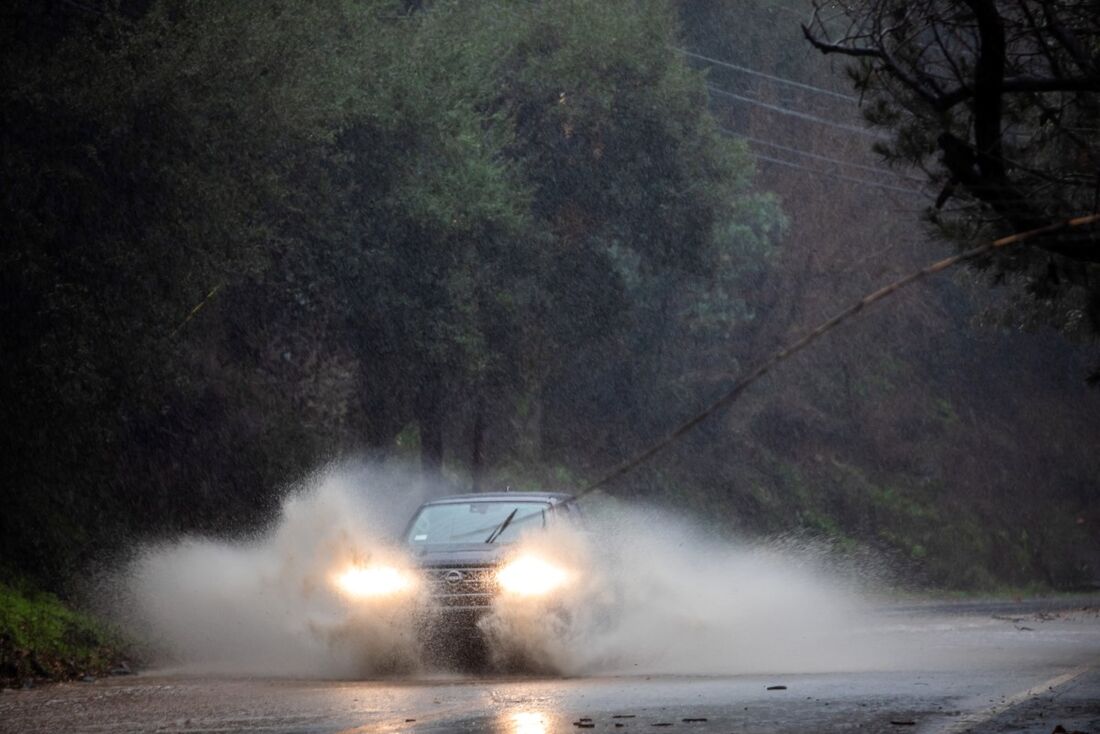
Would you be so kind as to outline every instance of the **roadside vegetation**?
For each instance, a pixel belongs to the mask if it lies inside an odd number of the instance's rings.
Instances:
[[[89,615],[74,611],[52,594],[31,590],[27,585],[17,586],[0,583],[0,687],[21,687],[42,679],[51,680],[83,679],[112,673],[117,674],[130,672],[125,645],[120,635]]]

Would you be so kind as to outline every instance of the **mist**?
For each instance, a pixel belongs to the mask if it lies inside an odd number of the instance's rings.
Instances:
[[[526,674],[583,675],[621,673],[725,673],[854,670],[882,664],[890,653],[874,633],[861,569],[837,563],[825,548],[808,543],[732,543],[662,510],[618,504],[596,508],[582,530],[564,526],[526,534],[514,546],[515,555],[534,553],[568,570],[570,582],[548,601],[499,597],[479,625],[488,642],[491,672]],[[144,638],[158,664],[190,672],[338,678],[446,673],[446,666],[423,644],[424,588],[378,601],[349,601],[336,589],[335,574],[352,563],[381,562],[415,576],[417,567],[396,538],[419,500],[448,490],[423,483],[410,472],[360,464],[329,467],[287,494],[276,522],[265,532],[239,542],[188,537],[143,548],[106,588],[122,589],[115,612]]]
[[[863,669],[884,662],[881,643],[867,626],[872,618],[854,568],[843,566],[824,546],[780,540],[757,543],[737,543],[720,539],[696,525],[662,510],[643,508],[617,509],[599,517],[584,534],[566,529],[530,534],[519,543],[518,553],[533,551],[578,571],[567,590],[547,608],[502,597],[481,625],[490,637],[498,662],[565,674],[628,673],[719,674]]]
[[[231,673],[342,676],[410,669],[415,666],[413,623],[407,604],[394,604],[365,613],[349,605],[334,589],[333,573],[354,562],[380,561],[399,566],[408,561],[391,542],[410,506],[414,507],[426,485],[399,471],[376,469],[369,472],[370,495],[361,490],[368,471],[359,465],[319,472],[290,491],[284,500],[277,520],[268,531],[239,542],[190,537],[145,547],[105,588],[122,591],[115,613],[137,628],[161,663]],[[390,491],[397,484],[403,492]]]

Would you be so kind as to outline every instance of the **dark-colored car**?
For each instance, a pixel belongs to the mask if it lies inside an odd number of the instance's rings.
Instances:
[[[580,511],[574,498],[569,494],[550,492],[514,492],[509,491],[450,496],[425,503],[414,514],[403,538],[423,572],[433,612],[451,616],[476,617],[490,608],[494,595],[502,592],[534,597],[549,594],[564,581],[564,571],[541,559],[529,557],[511,558],[509,546],[524,533],[561,523],[580,524]]]
[[[574,496],[553,492],[494,492],[451,496],[424,503],[414,514],[402,538],[413,566],[384,554],[352,564],[333,574],[333,583],[348,599],[367,604],[379,604],[378,613],[414,614],[424,648],[437,661],[481,668],[487,659],[488,644],[478,623],[492,608],[497,595],[512,597],[506,601],[535,604],[545,613],[563,613],[554,591],[561,591],[577,578],[580,569],[563,568],[553,557],[556,551],[538,543],[518,548],[515,542],[529,533],[536,533],[561,525],[581,525],[581,515]]]
[[[554,607],[554,593],[570,581],[572,570],[561,568],[551,559],[525,551],[518,553],[514,544],[521,536],[565,523],[579,526],[581,515],[575,499],[569,494],[549,492],[506,492],[454,495],[425,503],[414,513],[404,537],[425,588],[426,608],[422,608],[420,629],[423,646],[436,662],[472,669],[483,669],[489,658],[488,644],[477,622],[491,610],[495,596],[506,594],[525,598]]]

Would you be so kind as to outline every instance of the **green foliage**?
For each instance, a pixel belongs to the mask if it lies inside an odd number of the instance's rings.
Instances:
[[[0,685],[8,682],[18,685],[28,678],[64,679],[105,672],[110,665],[118,662],[121,648],[118,638],[95,619],[70,609],[50,594],[28,592],[0,583]]]
[[[2,317],[19,327],[2,334],[0,432],[16,458],[2,469],[4,561],[57,585],[79,567],[144,536],[183,530],[225,531],[260,525],[275,506],[281,486],[328,456],[365,447],[388,452],[413,435],[428,468],[474,423],[528,425],[514,441],[493,443],[488,460],[504,466],[530,456],[572,471],[650,437],[670,405],[694,388],[677,380],[682,362],[712,358],[700,345],[747,315],[738,284],[760,268],[784,224],[775,202],[755,192],[743,148],[718,137],[701,80],[672,50],[679,27],[670,4],[632,1],[569,4],[441,1],[415,11],[402,2],[329,0],[311,5],[159,1],[136,13],[63,11],[60,26],[27,2],[6,34],[5,68],[23,71],[4,93],[1,180],[11,247],[4,253]],[[682,332],[675,359],[654,346]]]

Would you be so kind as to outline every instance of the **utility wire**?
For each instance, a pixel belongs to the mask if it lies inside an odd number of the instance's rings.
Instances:
[[[920,183],[924,183],[924,179],[884,168],[859,164],[813,153],[797,148],[787,146],[751,136],[720,126],[720,131],[725,134],[738,137],[752,142],[815,159],[883,175],[895,176]]]
[[[730,92],[707,83],[707,89],[715,94],[738,101],[755,105],[773,111],[815,123],[827,125],[850,132],[888,141],[890,136],[865,128],[838,122],[810,114],[771,104],[752,98]]]
[[[823,177],[891,191],[922,196],[922,192],[917,189],[875,182],[839,174],[831,173],[777,158],[756,153],[750,153],[751,156],[759,160],[808,172]]]
[[[965,261],[973,260],[993,252],[1034,238],[1100,222],[1100,214],[1094,213],[1008,236],[995,240],[933,263],[869,294],[841,311],[806,334],[777,352],[748,372],[729,390],[703,410],[680,424],[662,439],[611,470],[576,493],[577,498],[584,496],[628,473],[673,443],[715,413],[733,403],[750,386],[782,362],[804,349],[831,330],[871,306],[887,298],[902,289],[928,276],[936,274]]]
[[[808,91],[816,92],[847,101],[858,102],[859,98],[845,94],[766,73],[725,61],[717,59],[676,47],[668,47],[686,56],[755,76]]]

